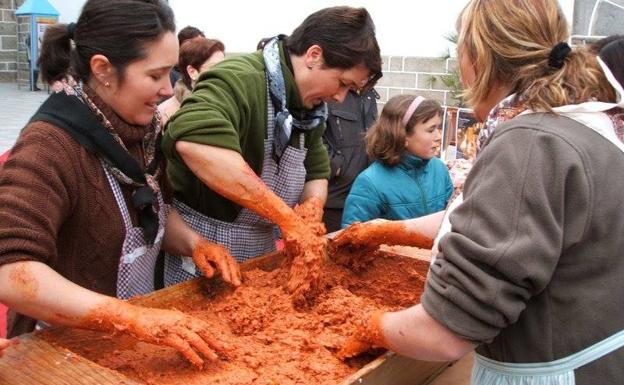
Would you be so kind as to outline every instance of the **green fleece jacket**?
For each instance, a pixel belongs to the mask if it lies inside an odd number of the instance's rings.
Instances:
[[[240,210],[240,206],[226,199],[203,184],[192,172],[183,161],[175,149],[175,144],[178,140],[226,148],[240,153],[256,174],[261,175],[264,156],[264,141],[267,136],[267,92],[264,60],[261,51],[234,57],[226,60],[201,75],[192,94],[185,99],[179,111],[173,115],[163,136],[162,147],[168,162],[167,170],[176,198],[198,211],[213,218],[228,222],[234,221]],[[305,133],[305,146],[308,150],[304,164],[306,169],[306,180],[327,179],[330,172],[328,156],[322,141],[325,124]],[[286,85],[288,108],[291,112],[296,113],[304,109],[292,72],[287,66],[283,49],[280,42],[280,57]],[[294,132],[291,138],[291,145],[298,146],[300,133]]]

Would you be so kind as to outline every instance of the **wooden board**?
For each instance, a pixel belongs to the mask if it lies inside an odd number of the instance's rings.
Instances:
[[[4,355],[0,360],[0,384],[5,385],[141,385],[115,371],[104,368],[92,362],[65,349],[50,344],[39,338],[34,334],[28,334],[19,337],[20,343],[6,350]]]
[[[448,367],[452,363],[448,362],[433,362],[419,361],[400,356],[393,353],[389,352],[370,363],[346,379],[342,385],[426,385]]]
[[[0,385],[74,385],[142,385],[118,372],[105,368],[67,350],[47,343],[34,332],[20,337],[20,344],[7,350],[4,357],[0,358]],[[426,385],[451,363],[416,361],[389,353],[376,359],[337,385]],[[172,286],[129,301],[135,304],[150,307],[167,307],[183,298],[187,303],[189,298],[205,298],[203,279],[194,279],[174,286]],[[274,252],[241,264],[241,270],[246,271],[258,268],[268,271],[278,268],[285,258],[283,252]],[[424,259],[430,254],[429,250],[410,248],[414,250],[401,250],[401,254],[412,254],[407,256]],[[219,289],[218,284],[214,280],[212,290]],[[396,253],[396,249],[387,250]]]

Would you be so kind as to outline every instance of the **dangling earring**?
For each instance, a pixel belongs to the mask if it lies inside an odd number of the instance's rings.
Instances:
[[[107,80],[104,84],[105,87],[109,87],[110,85],[110,84]]]

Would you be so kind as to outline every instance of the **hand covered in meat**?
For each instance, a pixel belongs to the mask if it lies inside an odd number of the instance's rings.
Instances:
[[[177,350],[189,361],[198,368],[202,368],[205,360],[216,361],[220,356],[227,358],[226,351],[226,344],[220,341],[209,333],[210,325],[206,322],[183,313],[177,310],[171,310],[139,307],[119,300],[111,300],[86,315],[84,328],[104,330],[111,330],[117,333],[129,334],[142,341],[159,345],[169,346]]]
[[[313,229],[316,235],[323,235],[326,233],[326,229],[322,220],[323,216],[323,203],[320,198],[313,196],[302,203],[295,206],[294,209],[295,213],[307,224]]]
[[[336,262],[356,269],[366,264],[369,259],[374,257],[374,252],[378,249],[380,245],[393,245],[412,246],[421,248],[430,249],[433,245],[433,240],[416,231],[408,229],[406,225],[401,221],[393,221],[381,219],[377,219],[362,223],[357,222],[352,224],[334,237],[330,243],[329,248],[329,252],[333,257]]]
[[[342,348],[337,353],[338,358],[342,360],[356,356],[375,348],[387,348],[382,326],[383,312],[379,311],[375,311],[364,320],[358,328],[347,340]]]
[[[0,338],[0,357],[2,357],[4,353],[5,349],[6,349],[11,346],[14,345],[18,344],[18,340],[13,339],[13,340],[6,339],[2,338]]]
[[[282,232],[285,243],[285,251],[291,262],[290,273],[286,288],[293,296],[293,301],[296,306],[303,306],[312,301],[317,295],[320,271],[325,259],[327,242],[327,239],[317,234],[318,229],[302,220],[299,216],[292,216],[294,217],[281,227]]]
[[[209,278],[214,277],[215,269],[219,271],[223,280],[237,287],[241,285],[241,276],[240,269],[238,264],[231,255],[226,248],[221,245],[210,242],[203,238],[200,238],[195,245],[192,254],[192,258],[197,267],[202,271],[203,275]]]

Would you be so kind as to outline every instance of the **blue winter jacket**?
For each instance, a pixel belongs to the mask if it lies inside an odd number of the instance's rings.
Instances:
[[[346,200],[342,220],[343,228],[356,221],[362,222],[379,218],[394,220],[407,219],[427,215],[445,209],[447,203],[453,192],[453,185],[446,165],[438,157],[427,160],[405,153],[399,164],[394,166],[387,166],[377,160],[361,173],[357,177]]]

